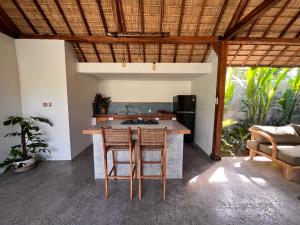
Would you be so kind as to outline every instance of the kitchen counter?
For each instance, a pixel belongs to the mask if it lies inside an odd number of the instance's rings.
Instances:
[[[98,123],[97,125],[93,126],[82,131],[83,134],[93,135],[94,167],[94,175],[95,179],[104,179],[104,175],[103,170],[104,166],[103,159],[103,147],[102,142],[101,127],[119,128],[123,128],[130,127],[132,131],[132,139],[137,141],[137,127],[146,128],[162,128],[167,127],[168,131],[167,144],[167,170],[166,174],[168,179],[182,179],[183,155],[183,138],[184,134],[189,134],[191,131],[176,121],[168,120],[160,120],[158,124],[141,124],[137,125],[127,124],[121,124],[122,121],[118,120],[109,120],[107,121]],[[148,161],[156,161],[160,160],[160,152],[149,151],[143,153],[143,160]],[[145,164],[144,167],[144,175],[159,174],[160,170],[159,166],[155,165]],[[119,165],[117,169],[118,175],[129,175],[129,167],[125,165]],[[119,151],[116,156],[116,161],[128,161],[128,152]],[[110,169],[112,165],[112,161],[110,153],[108,156],[108,163]],[[135,154],[137,154],[137,143],[135,146]]]
[[[133,134],[137,134],[137,129],[138,127],[145,128],[162,128],[167,127],[168,133],[169,134],[189,134],[192,132],[191,131],[176,121],[170,120],[161,120],[160,119],[159,124],[152,124],[154,125],[146,124],[133,125],[131,124],[121,124],[122,121],[118,120],[110,120],[99,123],[87,129],[83,130],[83,134],[101,134],[101,130],[100,129],[101,127],[120,128],[125,128],[130,126]]]
[[[146,113],[142,114],[100,114],[93,116],[96,120],[97,123],[103,122],[109,120],[125,120],[142,118],[145,119],[154,119],[158,118],[160,120],[176,120],[176,116],[175,114],[171,114],[153,113]]]

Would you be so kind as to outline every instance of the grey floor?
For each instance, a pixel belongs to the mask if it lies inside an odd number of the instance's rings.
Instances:
[[[103,181],[94,181],[93,174],[92,153],[90,148],[85,151],[72,162],[44,162],[31,171],[23,174],[8,174],[0,175],[0,225],[39,225],[48,224],[59,225],[120,224],[124,225],[135,224],[218,224],[222,225],[229,224],[300,224],[300,202],[297,198],[300,194],[299,174],[294,175],[295,182],[289,182],[283,179],[280,167],[259,157],[253,162],[244,158],[225,158],[218,162],[213,162],[203,153],[187,145],[184,150],[184,180],[167,180],[167,200],[163,201],[161,197],[161,181],[150,181],[144,182],[144,195],[141,202],[135,197],[134,201],[129,201],[129,187],[127,181],[112,181],[110,185],[110,200],[105,200],[103,194]]]

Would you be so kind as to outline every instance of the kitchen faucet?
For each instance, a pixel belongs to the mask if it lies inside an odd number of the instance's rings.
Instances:
[[[126,114],[129,114],[128,105],[125,105],[125,110]]]

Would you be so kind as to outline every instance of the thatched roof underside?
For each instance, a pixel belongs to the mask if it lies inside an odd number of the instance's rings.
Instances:
[[[125,23],[126,32],[169,32],[171,36],[219,36],[225,32],[239,4],[239,0],[135,0],[121,0],[121,6]],[[83,35],[106,35],[106,32],[117,32],[117,20],[114,15],[113,1],[105,0],[101,1],[93,0],[0,0],[0,5],[22,33],[27,34],[64,34]],[[150,62],[154,60],[162,62],[205,62],[212,49],[210,44],[112,44],[72,43],[80,61],[95,62],[121,62],[124,54],[127,62]],[[267,11],[252,24],[242,31],[236,37],[273,37],[300,38],[300,0],[282,0]],[[259,65],[264,66],[300,66],[300,46],[270,45],[229,45],[228,52],[228,65],[237,66]],[[262,0],[248,0],[244,10],[241,19],[262,2]],[[103,11],[105,22],[101,16],[99,4]],[[63,10],[64,19],[59,7]],[[81,6],[83,14],[79,11]],[[66,21],[69,23],[69,29]]]

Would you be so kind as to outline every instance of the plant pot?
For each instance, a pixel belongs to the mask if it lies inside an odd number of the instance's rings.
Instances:
[[[107,114],[107,108],[104,107],[103,106],[100,110],[102,114]]]
[[[94,103],[93,101],[92,106],[93,112],[93,116],[100,114],[99,105],[98,103]]]
[[[13,167],[14,165],[14,172],[16,173],[20,173],[30,170],[36,166],[37,162],[36,158],[34,157],[31,158],[23,161],[14,162]]]

